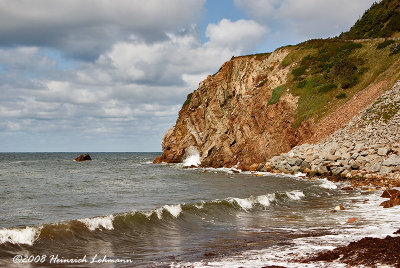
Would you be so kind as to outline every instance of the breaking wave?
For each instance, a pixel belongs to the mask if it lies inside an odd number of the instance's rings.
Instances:
[[[248,212],[254,209],[265,209],[272,205],[278,205],[283,202],[289,202],[299,200],[305,196],[302,191],[293,191],[272,193],[258,196],[252,196],[245,198],[230,197],[225,199],[219,199],[188,204],[183,203],[179,204],[165,205],[156,209],[148,211],[137,211],[126,213],[73,220],[63,222],[46,224],[38,226],[30,226],[22,228],[6,228],[0,229],[0,245],[9,244],[18,244],[32,246],[38,240],[47,240],[45,239],[57,240],[70,239],[70,237],[87,237],[97,232],[124,232],[124,230],[144,226],[156,226],[161,223],[168,224],[169,221],[173,221],[178,219],[183,215],[188,214],[201,215],[220,215],[228,212],[232,210],[240,210]]]
[[[200,154],[196,147],[192,146],[191,146],[186,150],[183,162],[183,166],[187,167],[194,166],[199,166],[201,163]]]

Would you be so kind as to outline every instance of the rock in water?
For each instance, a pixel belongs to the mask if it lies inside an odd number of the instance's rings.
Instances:
[[[162,163],[161,157],[157,156],[159,157],[157,157],[154,159],[153,164],[158,164]]]
[[[76,160],[75,161],[79,162],[83,161],[92,160],[89,154],[83,154],[78,157],[74,159]]]
[[[399,191],[395,189],[388,189],[384,191],[381,196],[383,198],[391,198],[400,193],[400,191]]]

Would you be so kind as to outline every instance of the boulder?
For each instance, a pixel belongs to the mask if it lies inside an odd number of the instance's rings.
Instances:
[[[378,154],[378,155],[382,156],[386,156],[388,152],[388,148],[379,148],[377,152]]]
[[[346,223],[352,223],[358,220],[356,219],[358,218],[353,217],[354,218],[350,218]]]
[[[395,189],[388,189],[384,191],[381,196],[383,198],[391,198],[392,196],[399,195],[400,193],[400,191],[399,191]]]
[[[400,205],[400,196],[398,195],[394,195],[396,196],[392,197],[388,200],[381,203],[380,206],[383,206],[383,208],[391,208],[391,207]]]
[[[386,198],[390,198],[390,199],[381,203],[380,206],[383,206],[383,208],[389,208],[395,206],[400,205],[400,191],[393,189],[388,189],[390,190],[385,190],[381,196],[382,197]]]
[[[379,172],[379,174],[386,175],[392,172],[393,170],[393,168],[391,167],[386,166],[382,166]]]
[[[299,158],[292,157],[294,158],[287,158],[287,163],[292,166],[299,166],[302,162],[303,161]]]
[[[380,171],[382,164],[382,160],[381,158],[378,158],[374,159],[374,160],[370,162],[370,164],[368,168],[370,171],[375,173]]]
[[[321,174],[325,174],[329,172],[326,166],[320,165],[321,166],[316,166],[318,167],[314,170],[318,173]]]
[[[153,163],[156,164],[160,164],[162,162],[161,157],[157,156],[154,160]]]
[[[383,162],[382,164],[386,166],[396,166],[400,165],[400,156],[399,156],[392,154],[391,156],[384,161]]]
[[[344,210],[344,207],[340,205],[338,206],[337,206],[333,209],[336,211]]]
[[[342,173],[345,169],[342,167],[336,167],[331,169],[332,174],[337,175]]]
[[[251,166],[247,169],[250,171],[257,171],[260,165],[261,164],[254,164],[250,165]]]
[[[92,160],[89,154],[83,154],[78,157],[74,159],[76,160],[75,161],[79,162],[84,161]]]
[[[340,190],[349,191],[353,191],[354,189],[354,188],[347,186],[348,187],[344,187]]]

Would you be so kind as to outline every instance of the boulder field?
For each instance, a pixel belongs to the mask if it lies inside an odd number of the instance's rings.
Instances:
[[[398,81],[393,88],[384,93],[374,104],[368,106],[352,119],[346,127],[337,131],[332,135],[318,143],[314,144],[303,144],[295,147],[288,152],[273,157],[258,169],[265,171],[276,171],[287,173],[292,173],[301,172],[318,174],[322,175],[326,174],[339,175],[345,177],[365,177],[365,183],[369,183],[368,179],[373,179],[383,183],[388,179],[392,186],[400,186],[400,81]]]

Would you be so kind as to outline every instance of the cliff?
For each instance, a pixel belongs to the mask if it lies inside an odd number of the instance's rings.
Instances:
[[[162,145],[163,153],[154,163],[164,162],[177,163],[195,155],[199,156],[202,167],[231,167],[236,165],[243,170],[262,169],[272,157],[290,151],[293,147],[306,143],[315,144],[328,137],[336,131],[343,128],[361,111],[372,104],[395,84],[400,77],[400,38],[396,37],[399,32],[400,5],[397,0],[383,0],[378,4],[374,4],[349,31],[336,38],[311,40],[297,45],[280,48],[272,53],[267,53],[236,57],[223,64],[219,71],[199,84],[199,88],[189,95],[180,112],[175,126],[168,130],[163,139]],[[387,102],[396,102],[388,98]]]
[[[200,154],[202,166],[223,167],[230,167],[239,163],[246,165],[262,162],[266,159],[278,153],[290,150],[297,143],[302,133],[299,129],[295,130],[292,126],[298,99],[283,88],[277,88],[286,83],[290,67],[281,67],[282,60],[290,53],[288,49],[282,48],[271,54],[267,54],[239,57],[234,58],[223,65],[219,72],[200,83],[199,88],[190,95],[180,111],[176,125],[166,133],[162,143],[163,151],[160,161],[171,162],[182,162],[186,150],[191,146],[196,147]],[[276,104],[272,104],[271,97],[278,91],[284,91],[281,98]]]
[[[219,71],[199,84],[199,88],[189,95],[179,114],[176,125],[166,132],[162,143],[163,155],[154,162],[165,162],[176,163],[184,160],[190,147],[196,148],[201,158],[201,165],[213,167],[231,167],[235,165],[245,170],[265,162],[272,157],[288,151],[295,146],[306,142],[316,143],[343,127],[359,112],[372,103],[387,90],[393,86],[400,74],[399,53],[393,52],[399,41],[391,40],[365,40],[356,42],[332,39],[328,40],[312,40],[295,46],[281,48],[272,53],[235,57],[224,64]]]

